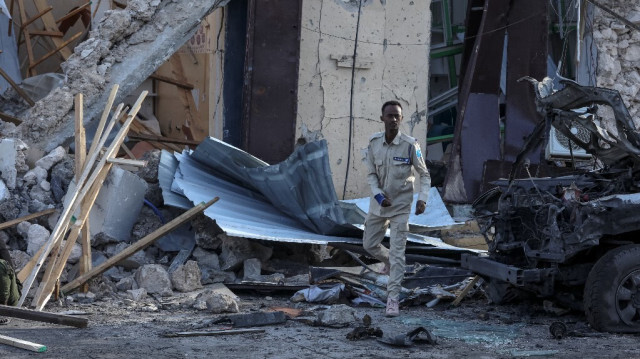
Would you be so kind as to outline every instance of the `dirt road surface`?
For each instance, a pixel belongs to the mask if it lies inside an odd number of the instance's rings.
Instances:
[[[507,306],[489,305],[484,298],[467,299],[458,308],[449,308],[446,302],[431,309],[424,306],[404,308],[398,318],[385,318],[381,308],[355,307],[356,317],[360,319],[367,313],[372,317],[372,327],[378,327],[387,335],[404,334],[419,326],[425,327],[438,337],[438,345],[421,344],[402,348],[391,347],[371,338],[352,342],[345,335],[362,323],[354,322],[348,328],[334,328],[311,326],[299,320],[288,320],[283,324],[260,327],[265,333],[167,338],[163,334],[173,332],[217,329],[221,325],[210,325],[213,319],[223,316],[169,304],[170,300],[147,298],[139,302],[113,297],[87,304],[71,304],[52,303],[46,309],[51,312],[80,311],[89,319],[89,327],[81,329],[15,319],[0,327],[0,334],[47,345],[47,352],[36,353],[0,344],[0,358],[290,358],[509,358],[532,357],[559,358],[640,358],[640,338],[635,335],[624,335],[594,332],[585,324],[584,317],[577,312],[560,316],[543,311],[542,302],[533,302]],[[293,307],[313,314],[323,307],[310,303],[291,303],[287,294],[258,295],[240,292],[240,309],[243,314],[267,310],[271,307]],[[550,324],[557,321],[564,322],[569,334],[562,339],[553,339],[549,331]]]

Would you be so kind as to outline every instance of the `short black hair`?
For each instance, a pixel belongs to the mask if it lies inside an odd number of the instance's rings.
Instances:
[[[385,107],[390,106],[399,106],[402,110],[402,106],[398,101],[392,100],[386,102],[382,105],[381,112],[381,113],[385,113],[384,112]]]

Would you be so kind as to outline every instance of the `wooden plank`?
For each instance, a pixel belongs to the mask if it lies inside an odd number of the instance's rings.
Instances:
[[[82,11],[87,7],[91,5],[91,2],[88,2],[76,8],[65,15],[59,19],[55,21],[58,24],[74,16],[78,13]]]
[[[113,158],[106,161],[109,163],[120,165],[132,166],[137,167],[144,167],[147,165],[147,161],[141,160],[129,159]]]
[[[86,157],[86,133],[84,127],[83,104],[83,93],[77,93],[75,100],[75,147],[76,151],[75,155],[76,181],[79,181],[82,171],[83,173]],[[82,255],[80,259],[80,273],[85,273],[90,269],[91,261],[90,227],[88,217],[82,222],[81,229],[81,237]],[[88,213],[92,206],[86,199],[82,201],[81,210],[81,214]],[[58,281],[59,275],[55,275],[55,288],[59,288]],[[100,133],[97,129],[96,134]]]
[[[3,335],[0,335],[0,343],[7,345],[36,352],[45,352],[47,349],[47,347],[43,345],[11,337]]]
[[[0,74],[11,86],[32,108],[35,104],[35,102],[19,87],[5,71],[0,68]]]
[[[21,28],[21,31],[18,37],[17,43],[20,44],[20,35],[24,35],[25,37],[26,48],[28,57],[29,65],[33,63],[34,59],[32,46],[30,37],[28,29],[24,28]],[[21,21],[21,23],[25,23],[28,21],[26,15],[25,5],[23,0],[18,0],[18,5]],[[29,68],[27,71],[27,76],[33,75]],[[38,11],[44,11],[47,6],[43,6],[43,8]]]
[[[23,121],[15,117],[2,112],[0,112],[0,119],[14,124],[17,126],[21,124],[22,122]]]
[[[84,199],[80,217],[76,219],[67,238],[64,248],[58,256],[53,256],[47,268],[47,272],[41,281],[38,291],[34,297],[32,304],[37,310],[41,310],[48,301],[56,283],[58,281],[76,242],[85,224],[89,217],[90,211],[109,172],[112,166],[112,163],[107,163],[102,169],[98,178],[94,184],[91,190]],[[81,272],[81,275],[89,271]],[[83,244],[83,253],[84,251],[84,242]],[[89,262],[91,257],[88,257]]]
[[[11,227],[20,223],[26,221],[46,215],[54,213],[57,210],[54,208],[50,208],[52,209],[49,209],[38,212],[17,218],[0,224],[0,230],[2,230]]]
[[[118,84],[115,84],[112,89],[109,96],[101,117],[88,153],[89,158],[98,148],[98,144],[101,138],[108,117],[114,102],[119,86]]]
[[[110,258],[98,266],[93,268],[90,272],[80,276],[71,282],[61,288],[62,292],[68,293],[95,276],[102,273],[122,260],[127,258],[140,250],[145,248],[156,240],[177,227],[191,219],[219,200],[220,198],[216,197],[207,203],[201,203],[187,211],[173,220],[159,228],[155,231],[131,245],[116,255]]]
[[[79,32],[67,40],[63,41],[59,46],[31,64],[29,66],[29,70],[33,69],[38,65],[50,57],[66,48],[66,46],[78,38],[83,34],[83,32]],[[48,37],[51,39],[57,39],[59,38],[53,37]]]
[[[171,84],[181,88],[189,90],[193,90],[195,87],[191,84],[186,82],[180,81],[164,76],[156,74],[151,74],[150,78],[163,82]]]
[[[170,143],[186,145],[191,145],[196,146],[201,143],[197,141],[178,139],[161,136],[142,134],[137,135],[132,135],[128,136],[133,140],[149,141],[165,143]]]
[[[29,19],[28,19],[22,23],[21,24],[21,29],[24,29],[29,25],[43,16],[48,13],[54,8],[50,6],[49,7],[45,9],[35,16]]]
[[[469,291],[473,288],[480,278],[480,276],[475,276],[466,286],[463,290],[454,301],[453,300],[452,306],[458,306],[463,298],[467,295]]]
[[[44,30],[51,31],[58,31],[58,28],[55,19],[51,13],[49,13],[42,16],[42,21],[44,25]],[[49,38],[53,43],[55,48],[60,48],[60,54],[64,60],[68,59],[72,52],[71,50],[61,45],[64,43],[62,39],[54,37]],[[49,5],[47,0],[33,0],[38,12],[45,10]]]
[[[69,205],[63,212],[47,243],[47,246],[39,258],[33,270],[23,284],[23,292],[18,304],[19,307],[23,304],[36,276],[44,262],[44,260],[49,253],[55,241],[60,240],[63,234],[62,228],[67,226],[73,213],[77,210],[83,198],[88,192],[98,176],[101,169],[105,166],[107,158],[112,157],[113,153],[119,148],[124,139],[133,119],[139,110],[142,103],[148,92],[144,91],[139,97],[128,115],[128,119],[123,125],[103,157],[97,165],[90,178],[89,175],[93,163],[97,157],[99,151],[94,152],[87,161],[85,168],[77,187],[69,199]],[[106,141],[109,133],[120,113],[115,112],[108,129],[102,137],[98,146],[98,149],[102,147]]]
[[[31,30],[30,33],[30,35],[35,36],[40,36],[59,37],[63,37],[64,35],[62,32],[58,31],[57,32],[53,31],[45,31],[35,30]]]
[[[12,306],[0,305],[0,315],[10,317],[23,319],[27,320],[43,322],[68,326],[71,326],[79,328],[86,328],[88,324],[88,319],[80,317],[59,314],[47,312],[36,311]]]
[[[121,146],[121,147],[125,152],[130,159],[135,161],[136,159],[135,155],[134,155],[128,147],[123,143]],[[141,166],[146,166],[146,161],[145,163]],[[118,160],[117,157],[116,159],[112,159],[114,160]]]

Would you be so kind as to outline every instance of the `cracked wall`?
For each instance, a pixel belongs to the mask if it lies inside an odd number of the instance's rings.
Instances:
[[[594,27],[593,38],[597,48],[598,57],[597,64],[597,86],[615,89],[619,91],[636,125],[636,129],[640,129],[640,31],[634,29],[599,8],[595,7],[594,12]],[[607,2],[605,5],[618,14],[635,24],[640,26],[640,4],[635,0],[623,0],[615,2]]]
[[[362,150],[366,148],[371,134],[384,130],[380,117],[380,107],[386,100],[398,100],[403,106],[404,120],[400,131],[418,139],[423,149],[426,147],[426,114],[429,82],[428,73],[431,18],[429,1],[398,0],[393,3],[379,0],[363,0],[360,18],[353,90],[353,128],[350,135],[350,105],[352,81],[352,62],[358,17],[358,1],[340,0],[303,0],[298,93],[298,106],[296,132],[298,143],[323,138],[328,142],[334,184],[338,197],[352,198],[368,196],[370,191],[366,181],[366,173],[362,158]],[[351,136],[351,153],[349,161],[349,136]],[[345,177],[347,181],[344,193]]]

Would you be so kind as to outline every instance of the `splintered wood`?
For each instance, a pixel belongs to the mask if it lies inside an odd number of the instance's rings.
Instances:
[[[80,234],[99,191],[112,165],[110,161],[114,159],[124,140],[129,128],[147,94],[147,90],[142,93],[129,112],[121,128],[114,139],[101,157],[100,155],[109,135],[118,119],[124,105],[120,104],[115,110],[109,123],[103,133],[104,124],[111,110],[118,87],[116,84],[112,91],[100,121],[99,127],[91,147],[84,161],[80,158],[76,160],[77,172],[75,189],[67,194],[67,204],[49,238],[45,244],[32,260],[24,269],[30,270],[24,281],[22,295],[17,306],[23,305],[38,273],[44,264],[47,257],[51,254],[43,277],[32,303],[40,311],[48,301],[65,265],[73,247]],[[76,135],[82,138],[82,96],[76,98]],[[90,253],[86,246],[84,264],[91,259],[85,257]],[[79,153],[84,152],[84,144],[76,147]],[[70,228],[69,234],[66,238],[66,244],[62,247],[63,239]],[[88,247],[88,230],[84,237]],[[24,270],[17,276],[25,278]],[[80,210],[77,218],[73,215]],[[83,158],[82,153],[76,155]],[[88,272],[86,265],[83,269]]]

